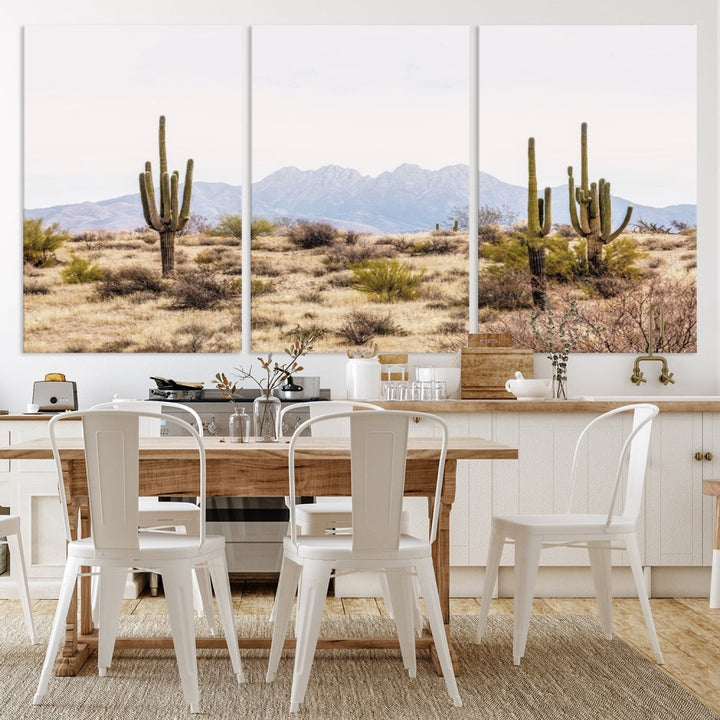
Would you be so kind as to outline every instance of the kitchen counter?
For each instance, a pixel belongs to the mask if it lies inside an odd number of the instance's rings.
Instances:
[[[622,396],[583,396],[566,400],[547,400],[519,401],[515,399],[502,400],[488,399],[451,399],[443,401],[399,401],[365,400],[386,409],[405,410],[434,413],[482,413],[495,412],[546,413],[603,412],[628,404],[639,402],[649,402],[657,405],[661,412],[720,412],[720,396],[698,396],[659,397],[655,396],[642,397]],[[34,421],[49,420],[53,413],[16,414],[0,415],[0,421]]]
[[[640,397],[598,396],[593,398],[588,397],[572,398],[568,400],[555,400],[519,401],[515,399],[503,400],[478,399],[472,400],[420,401],[368,401],[386,409],[409,410],[434,413],[477,413],[500,412],[525,413],[572,413],[576,412],[601,413],[628,404],[640,402],[650,402],[657,405],[661,412],[720,412],[720,396],[683,396],[676,398]]]

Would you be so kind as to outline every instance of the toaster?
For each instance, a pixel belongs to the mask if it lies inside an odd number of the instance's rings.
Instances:
[[[34,381],[32,403],[39,405],[39,412],[56,412],[77,409],[77,390],[75,381]]]

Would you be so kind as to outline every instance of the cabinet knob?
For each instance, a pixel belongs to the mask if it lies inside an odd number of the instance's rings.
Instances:
[[[694,455],[694,459],[697,461],[702,461],[703,457],[702,453],[700,452],[696,452]]]
[[[712,461],[713,457],[713,454],[710,452],[706,452],[704,456],[704,459],[708,461]]]

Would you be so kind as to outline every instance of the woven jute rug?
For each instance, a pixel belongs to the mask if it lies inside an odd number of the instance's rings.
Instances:
[[[652,663],[621,640],[606,641],[595,618],[584,616],[533,616],[526,655],[519,668],[512,665],[512,619],[508,616],[491,616],[482,644],[474,644],[475,617],[453,616],[450,631],[460,663],[459,688],[464,705],[455,709],[447,696],[442,678],[436,675],[424,652],[418,652],[417,678],[409,679],[397,651],[317,651],[305,700],[297,717],[318,720],[443,720],[522,720],[533,718],[560,720],[720,720],[719,717]],[[267,651],[242,651],[246,683],[236,683],[226,650],[199,650],[198,661],[202,713],[192,717],[182,697],[174,654],[171,650],[117,650],[107,677],[99,678],[93,656],[77,678],[52,678],[42,706],[31,706],[44,654],[50,619],[44,616],[35,618],[42,644],[29,646],[21,616],[3,616],[0,637],[0,719],[68,720],[133,719],[153,720],[196,717],[206,720],[288,718],[293,652],[285,652],[275,682],[265,683]],[[321,633],[334,636],[392,635],[393,623],[384,618],[365,616],[325,616]],[[168,634],[167,618],[163,616],[122,616],[121,635]],[[270,635],[270,626],[265,617],[239,616],[236,625],[240,635]],[[201,620],[197,630],[204,632]]]

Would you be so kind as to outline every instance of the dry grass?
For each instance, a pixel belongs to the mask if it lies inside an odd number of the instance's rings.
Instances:
[[[315,352],[343,352],[351,346],[345,331],[350,316],[366,315],[370,327],[374,318],[389,318],[389,323],[378,323],[384,332],[372,338],[381,351],[412,352],[453,352],[465,345],[468,322],[468,236],[465,231],[438,238],[432,231],[407,235],[365,236],[349,240],[341,232],[332,246],[300,250],[283,234],[254,238],[252,248],[252,278],[256,291],[251,310],[253,352],[278,351],[286,345],[287,335],[298,327],[325,331],[315,346]],[[241,313],[239,289],[242,270],[240,244],[233,238],[190,235],[176,239],[177,274],[209,275],[228,291],[213,299],[211,306],[203,305],[204,296],[189,298],[188,307],[178,310],[177,284],[173,295],[173,280],[162,281],[160,289],[98,300],[99,283],[63,285],[60,272],[73,253],[111,271],[140,266],[160,275],[159,244],[147,233],[105,233],[89,242],[69,242],[58,251],[59,265],[49,269],[26,268],[24,306],[26,352],[205,352],[238,353],[241,349]],[[649,256],[639,263],[649,282],[681,281],[687,285],[695,284],[696,236],[637,234],[630,235]],[[352,263],[367,258],[392,258],[423,274],[415,299],[395,302],[375,302],[371,296],[352,288]],[[481,331],[492,331],[504,323],[528,325],[529,318],[481,307],[479,312]],[[550,287],[551,297],[574,297],[589,313],[606,301],[572,286]]]

